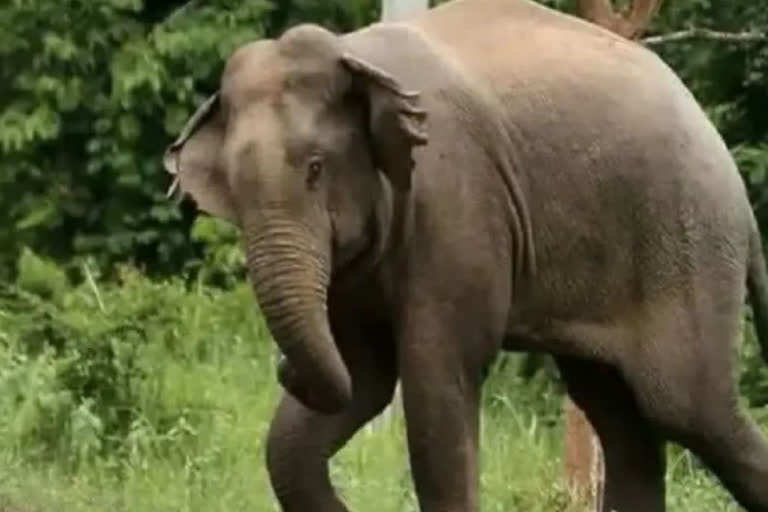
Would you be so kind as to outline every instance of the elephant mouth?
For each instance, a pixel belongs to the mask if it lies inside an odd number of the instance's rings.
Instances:
[[[378,225],[373,218],[369,218],[365,229],[363,238],[352,247],[341,247],[337,238],[335,224],[333,227],[334,235],[331,249],[333,266],[332,273],[332,280],[346,280],[352,276],[360,274],[374,267],[378,261]]]

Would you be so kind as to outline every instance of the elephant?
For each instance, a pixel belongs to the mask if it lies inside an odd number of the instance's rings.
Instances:
[[[768,348],[768,281],[759,230],[742,179],[724,140],[680,78],[653,52],[591,23],[528,0],[452,0],[398,22],[379,22],[342,34],[309,22],[291,26],[278,36],[245,43],[227,58],[217,90],[197,109],[162,158],[177,190],[203,212],[231,222],[241,230],[248,273],[258,307],[283,358],[277,374],[283,392],[266,436],[265,461],[273,493],[283,511],[346,512],[329,476],[328,461],[354,434],[392,401],[397,382],[401,386],[410,468],[421,512],[476,512],[479,508],[478,430],[485,369],[503,351],[551,354],[571,398],[585,413],[600,439],[605,458],[604,511],[656,512],[665,510],[665,443],[676,442],[702,459],[739,504],[751,512],[768,512],[768,442],[740,403],[733,373],[744,298],[749,297],[762,350]]]

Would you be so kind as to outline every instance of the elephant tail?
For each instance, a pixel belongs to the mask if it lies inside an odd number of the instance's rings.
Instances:
[[[747,274],[747,287],[753,314],[753,320],[763,359],[768,363],[768,274],[759,231],[756,220],[753,215],[749,249],[749,256]]]

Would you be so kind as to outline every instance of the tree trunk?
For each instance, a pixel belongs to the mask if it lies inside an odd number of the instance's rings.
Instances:
[[[600,512],[603,487],[604,470],[602,453],[599,441],[584,413],[567,396],[564,401],[565,421],[564,450],[564,460],[566,479],[572,503],[587,506],[586,510]]]

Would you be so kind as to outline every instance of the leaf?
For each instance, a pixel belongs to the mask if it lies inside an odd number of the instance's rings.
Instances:
[[[130,114],[125,113],[120,116],[118,121],[119,133],[122,138],[131,141],[137,139],[141,132],[141,127],[137,118]]]
[[[23,230],[32,229],[47,223],[54,217],[56,213],[54,205],[50,203],[42,203],[31,211],[24,217],[17,221],[15,224],[16,229]]]
[[[18,268],[18,273],[17,284],[20,288],[40,296],[46,299],[58,299],[69,287],[69,282],[65,273],[52,262],[37,255],[29,248],[23,248],[17,264]]]

